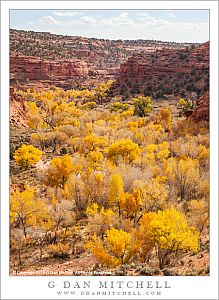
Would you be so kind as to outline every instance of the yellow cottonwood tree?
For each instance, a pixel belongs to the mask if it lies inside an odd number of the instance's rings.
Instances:
[[[103,160],[104,158],[102,152],[98,151],[91,151],[88,155],[88,159],[94,169],[98,168]]]
[[[166,132],[170,131],[172,123],[172,116],[171,111],[167,108],[163,108],[156,117],[157,118],[157,122],[160,123],[165,130]]]
[[[151,256],[151,254],[154,248],[154,242],[152,238],[151,231],[151,223],[154,218],[156,214],[153,212],[148,212],[150,213],[145,213],[140,220],[140,225],[136,231],[135,234],[136,234],[136,238],[140,241],[140,246],[139,253],[140,259],[144,262],[148,262]]]
[[[113,256],[110,255],[106,250],[101,239],[95,234],[94,233],[91,240],[85,244],[85,249],[88,249],[95,257],[100,263],[108,267],[117,266],[119,263],[118,259]]]
[[[39,108],[37,106],[36,102],[26,102],[25,106],[27,111],[28,124],[30,128],[34,128],[36,129],[43,126],[43,122],[41,118],[40,117],[39,112]]]
[[[123,139],[112,144],[106,149],[108,159],[117,164],[120,158],[121,158],[127,163],[131,162],[137,159],[139,159],[138,158],[140,154],[140,149],[138,145],[131,140],[125,139]]]
[[[138,187],[141,193],[142,203],[142,208],[144,212],[148,212],[153,211],[155,212],[160,209],[164,209],[166,206],[166,202],[168,195],[169,191],[168,186],[163,183],[162,182],[159,176],[158,178],[154,178],[150,179],[147,183],[141,183]]]
[[[105,234],[104,241],[103,241],[95,235],[93,237],[91,241],[87,243],[85,247],[90,250],[99,261],[103,264],[107,266],[116,266],[127,263],[136,255],[139,248],[139,241],[133,241],[130,233],[128,233],[122,230],[118,230],[114,228],[106,231]]]
[[[53,187],[57,187],[64,188],[65,183],[73,172],[74,171],[74,167],[71,156],[69,155],[65,155],[62,157],[57,157],[52,159],[46,173],[45,180],[46,185]]]
[[[187,158],[183,159],[179,159],[181,160],[171,158],[167,160],[164,164],[165,170],[166,170],[166,174],[171,183],[175,182],[177,187],[179,196],[180,196],[180,200],[184,200],[187,197],[191,199],[190,197],[193,197],[195,191],[198,186],[199,178],[200,180],[199,162],[197,159],[193,159],[185,157]]]
[[[21,147],[16,150],[14,155],[13,157],[18,165],[19,165],[23,168],[28,168],[28,167],[33,165],[38,162],[41,158],[44,152],[36,148],[32,145],[29,145],[23,144]]]
[[[80,146],[80,152],[85,153],[83,152],[87,153],[91,151],[94,151],[100,149],[104,149],[108,144],[108,139],[105,137],[101,137],[95,136],[91,134],[92,135],[89,135],[84,138],[83,138],[82,142]]]
[[[151,238],[155,246],[156,252],[159,262],[160,269],[164,267],[170,254],[174,253],[185,252],[189,250],[197,252],[199,248],[199,232],[193,227],[188,225],[188,223],[184,215],[172,207],[172,208],[163,211],[159,211],[154,215],[152,220],[150,223],[150,232]]]
[[[45,225],[46,220],[50,220],[48,209],[44,201],[40,200],[35,197],[35,190],[32,188],[26,188],[23,192],[17,191],[11,194],[10,201],[10,223],[17,222],[18,226],[22,228],[24,236],[27,237],[27,230],[30,226],[34,228],[43,224]]]
[[[167,142],[163,142],[160,144],[151,144],[147,145],[145,149],[146,151],[146,162],[148,163],[152,163],[153,161],[153,160],[157,159],[157,160],[162,162],[166,159],[167,159],[170,153],[170,152],[168,149],[169,146]]]
[[[121,175],[117,173],[118,174],[115,174],[111,175],[110,179],[108,197],[109,202],[111,205],[115,205],[117,206],[119,211],[119,216],[121,213],[121,195],[123,194],[124,190],[124,185],[123,180]]]
[[[123,209],[131,219],[132,217],[134,221],[134,224],[136,224],[138,214],[141,208],[143,202],[142,200],[141,193],[139,189],[135,189],[132,193],[122,193],[120,202],[121,204],[121,209]]]
[[[144,97],[145,96],[140,96],[137,98],[133,98],[134,105],[135,109],[135,114],[141,117],[147,116],[153,109],[154,103],[152,98],[148,96]]]

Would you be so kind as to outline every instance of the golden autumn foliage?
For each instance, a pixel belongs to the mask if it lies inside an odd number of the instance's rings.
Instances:
[[[199,145],[197,148],[198,153],[197,158],[202,165],[207,165],[209,161],[210,151],[211,150],[203,145]]]
[[[94,96],[93,100],[98,104],[103,104],[103,101],[105,97],[106,97],[108,92],[110,88],[113,83],[113,80],[110,80],[105,83],[101,83],[97,84],[95,88],[94,89]]]
[[[59,89],[55,89],[54,91],[48,90],[50,91],[44,92],[45,91],[39,92],[33,91],[33,93],[30,93],[31,97],[31,101],[26,102],[27,115],[29,119],[29,126],[32,128],[50,128],[54,129],[57,126],[67,124],[75,124],[76,121],[75,118],[79,117],[82,113],[80,109],[75,107],[74,98],[74,91],[70,92],[70,91],[65,92]],[[19,91],[23,96],[24,98],[28,98],[29,93]],[[75,126],[79,126],[78,122]],[[38,106],[36,103],[37,100]],[[71,99],[71,101],[68,100]]]
[[[197,182],[199,181],[200,175],[199,166],[199,162],[197,159],[193,159],[185,157],[186,158],[178,160],[172,158],[168,159],[165,163],[166,176],[171,180],[173,180],[176,182],[178,189],[178,193],[180,197],[180,201],[181,200],[185,199],[185,197],[192,197],[195,191],[195,186],[197,186]]]
[[[101,163],[102,162],[104,158],[102,152],[98,151],[91,151],[88,155],[88,159],[91,164],[93,168],[97,168],[100,167]]]
[[[122,118],[127,119],[132,116],[134,115],[134,108],[130,107],[130,108],[120,113],[119,116]]]
[[[163,183],[162,182],[158,176],[157,178],[153,178],[146,183],[141,184],[139,185],[139,189],[141,193],[142,203],[143,210],[147,212],[154,211],[156,211],[160,209],[163,209],[167,206],[166,201],[168,196],[169,190],[167,186]]]
[[[127,111],[129,109],[129,105],[125,103],[118,102],[114,102],[111,107],[111,111],[113,112],[122,111]]]
[[[17,222],[18,226],[21,227],[25,237],[27,234],[27,229],[32,226],[33,228],[43,226],[47,226],[47,223],[51,223],[51,220],[49,214],[48,208],[44,202],[44,201],[35,197],[35,190],[32,188],[26,188],[23,192],[16,191],[10,195],[10,223]]]
[[[160,111],[159,116],[159,121],[160,121],[162,126],[166,131],[170,131],[172,123],[172,115],[169,109],[168,108],[164,108]]]
[[[155,213],[151,212],[147,213],[145,213],[140,220],[140,225],[136,231],[135,234],[136,239],[140,240],[139,254],[141,261],[146,262],[148,262],[154,248],[154,243],[151,232],[151,222],[154,218],[155,217]]]
[[[104,180],[103,173],[99,172],[100,171],[96,172],[95,168],[89,167],[88,167],[85,172],[81,174],[81,180],[78,181],[78,187],[80,187],[80,196],[84,198],[84,202],[81,198],[81,202],[87,203],[90,205],[93,203],[103,204],[103,200]]]
[[[97,150],[105,148],[108,144],[108,139],[105,137],[100,137],[92,135],[87,135],[89,136],[84,137],[82,143],[80,147],[82,154],[83,152],[87,153],[88,152]]]
[[[101,239],[95,234],[94,234],[91,240],[85,244],[85,249],[87,249],[94,255],[96,259],[104,265],[108,267],[120,265],[118,259],[110,255],[106,250]]]
[[[39,147],[43,150],[45,150],[48,140],[48,133],[46,132],[43,132],[39,133],[33,133],[31,136],[31,142],[34,146],[38,146]]]
[[[168,148],[169,146],[167,142],[164,142],[160,144],[151,144],[147,145],[145,149],[146,153],[145,160],[146,158],[146,162],[150,162],[149,163],[156,159],[162,162],[164,160],[169,157],[170,152]]]
[[[59,187],[64,188],[64,186],[66,182],[67,181],[74,170],[72,159],[70,155],[65,155],[62,157],[57,157],[52,159],[49,166],[45,176],[45,181],[46,185],[54,187]]]
[[[29,145],[23,144],[21,147],[16,150],[13,157],[18,165],[19,165],[23,168],[26,168],[35,164],[40,160],[43,154],[43,152],[32,145]]]
[[[95,101],[89,101],[79,107],[82,109],[85,110],[90,110],[94,109],[97,105]]]
[[[157,255],[159,260],[160,268],[164,266],[168,257],[171,253],[183,251],[184,252],[189,250],[197,252],[199,248],[199,234],[197,230],[193,227],[189,226],[187,221],[184,215],[172,207],[172,208],[163,211],[159,211],[155,214],[150,223],[151,238],[155,246]]]
[[[209,205],[206,201],[202,200],[191,200],[189,204],[189,209],[191,217],[192,224],[198,229],[201,234],[205,228],[209,225]]]
[[[179,100],[178,106],[179,104],[179,109],[180,109],[182,113],[184,113],[193,109],[194,108],[194,104],[192,100],[186,100],[182,98]]]
[[[158,144],[162,142],[163,140],[165,131],[161,124],[156,124],[155,122],[151,122],[147,124],[144,129],[145,133],[145,139],[147,140],[147,144]]]
[[[103,265],[110,266],[116,266],[127,263],[136,253],[139,247],[139,242],[133,242],[130,234],[122,230],[118,230],[114,228],[111,229],[106,231],[105,234],[104,241],[103,241],[95,235],[93,237],[91,241],[86,244],[86,248],[90,250],[94,255]]]
[[[121,195],[123,194],[124,190],[124,185],[123,180],[121,175],[117,173],[118,174],[113,174],[110,178],[108,195],[109,203],[118,207],[120,214],[121,208]]]
[[[127,125],[130,129],[131,130],[136,130],[134,129],[138,128],[138,123],[136,122],[128,122]]]
[[[118,224],[118,217],[116,213],[111,209],[106,209],[102,206],[103,207],[99,207],[97,203],[95,203],[91,206],[87,207],[86,212],[88,219],[89,228],[90,232],[94,234],[95,233],[99,236],[103,236],[104,232],[109,229],[116,225],[117,222]]]
[[[143,203],[143,201],[141,196],[141,192],[139,189],[135,189],[131,192],[133,193],[122,193],[120,199],[121,209],[124,210],[127,215],[134,220],[134,224],[136,223],[138,214],[140,210]]]
[[[28,124],[30,128],[36,128],[41,127],[43,126],[43,122],[41,118],[40,117],[39,112],[39,108],[37,106],[36,102],[27,102],[26,105],[25,104],[27,110]]]
[[[70,248],[71,247],[67,244],[60,243],[56,244],[53,244],[48,246],[48,252],[49,252],[51,256],[61,258],[65,258],[69,256]]]
[[[10,155],[16,160],[11,162],[12,178],[12,193],[10,203],[10,221],[14,261],[26,261],[26,254],[31,252],[33,246],[37,257],[53,260],[57,258],[65,259],[70,257],[74,258],[85,250],[92,253],[100,265],[118,271],[121,265],[133,263],[138,267],[144,264],[153,268],[158,265],[162,269],[166,266],[179,268],[180,256],[185,253],[195,253],[207,246],[209,223],[209,198],[210,194],[209,175],[209,133],[208,124],[203,122],[196,123],[179,115],[179,109],[172,103],[156,102],[155,113],[153,109],[154,105],[152,98],[141,96],[135,99],[125,99],[123,95],[112,95],[110,90],[112,82],[96,84],[92,81],[88,88],[84,86],[77,90],[65,90],[55,87],[45,90],[29,90],[17,92],[24,97],[29,129],[25,128],[18,142],[26,141],[18,150],[15,143]],[[21,131],[12,131],[12,143]],[[22,190],[24,183],[35,187]],[[15,168],[15,162],[23,168]],[[185,100],[181,105],[187,105]],[[38,163],[43,155],[43,161]],[[17,187],[23,191],[16,191]],[[91,265],[88,269],[95,267]]]
[[[139,159],[138,158],[140,154],[140,149],[138,145],[131,140],[125,139],[124,139],[111,144],[107,149],[107,155],[108,159],[115,163],[118,163],[119,159],[122,159],[127,163],[131,162],[137,159]]]

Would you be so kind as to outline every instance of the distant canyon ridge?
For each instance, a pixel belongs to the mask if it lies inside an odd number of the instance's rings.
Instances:
[[[110,40],[57,35],[44,32],[39,32],[16,30],[10,29],[10,74],[11,84],[18,82],[35,85],[54,85],[66,88],[73,88],[84,84],[91,85],[97,82],[109,79],[116,79],[115,87],[118,93],[123,94],[126,92],[135,93],[152,93],[158,96],[167,93],[177,93],[182,91],[202,93],[208,89],[209,67],[209,43],[202,44],[180,43],[174,43],[158,41],[144,40]]]
[[[119,95],[124,99],[140,94],[150,95],[155,99],[163,99],[173,96],[198,98],[209,92],[209,42],[201,44],[166,42],[150,40],[111,40],[73,36],[56,35],[46,32],[41,32],[27,31],[10,29],[10,86],[22,88],[26,87],[43,88],[57,86],[65,89],[80,88],[84,86],[91,89],[97,83],[111,79],[115,80],[111,90],[111,96]],[[205,96],[204,99],[210,98]]]

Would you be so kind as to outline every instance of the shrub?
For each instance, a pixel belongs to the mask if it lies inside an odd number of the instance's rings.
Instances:
[[[203,232],[204,228],[208,226],[209,224],[209,209],[208,205],[210,205],[203,200],[191,200],[189,206],[190,215],[193,224],[199,231],[201,233]]]
[[[69,258],[70,254],[69,253],[70,246],[66,244],[60,243],[56,244],[50,245],[48,247],[48,252],[49,252],[51,256],[58,258],[65,259],[65,258]]]
[[[120,102],[116,102],[112,104],[111,109],[112,113],[114,110],[115,112],[119,110],[124,111],[128,110],[129,109],[129,105],[127,104],[125,104]]]
[[[182,114],[186,114],[186,112],[193,110],[195,107],[194,102],[190,100],[186,100],[182,98],[180,99],[178,104],[179,104],[180,113]]]
[[[94,109],[97,105],[96,102],[92,101],[88,101],[90,102],[86,102],[85,104],[81,105],[81,108],[84,110],[90,110]]]
[[[139,189],[135,189],[131,194],[129,193],[122,193],[121,198],[121,207],[126,213],[130,218],[133,218],[135,224],[137,220],[137,216],[141,208],[143,202],[141,197],[141,193]]]
[[[88,155],[88,159],[94,168],[99,166],[101,162],[102,162],[104,158],[102,152],[96,151],[91,151]]]
[[[116,225],[117,221],[116,213],[111,209],[106,209],[103,207],[99,207],[98,204],[94,203],[93,205],[87,208],[86,213],[88,217],[89,227],[91,233],[95,233],[99,236],[103,236],[104,232],[109,229]]]
[[[91,134],[84,137],[80,146],[80,151],[83,152],[87,153],[88,152],[97,150],[102,149],[107,146],[108,142],[108,141],[107,137],[101,137],[95,136]]]

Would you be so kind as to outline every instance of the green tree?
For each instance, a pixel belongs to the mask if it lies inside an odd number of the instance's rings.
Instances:
[[[148,96],[144,97],[145,96],[140,96],[137,98],[132,99],[134,100],[135,115],[142,117],[144,117],[148,115],[151,111],[153,111],[154,104],[152,98]]]
[[[94,92],[95,92],[94,97],[94,101],[98,104],[103,104],[103,101],[106,96],[107,96],[107,92],[109,91],[111,86],[114,83],[112,82],[114,81],[110,80],[106,83],[100,83],[95,87]]]

